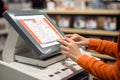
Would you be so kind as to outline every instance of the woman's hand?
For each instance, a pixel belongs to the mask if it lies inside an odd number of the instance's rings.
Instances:
[[[80,46],[88,46],[89,42],[89,39],[81,36],[77,34],[69,34],[64,37],[69,38],[73,40],[73,42],[74,40],[76,44]]]
[[[62,53],[69,57],[75,61],[78,60],[76,59],[83,55],[80,51],[78,46],[75,42],[75,41],[69,38],[64,38],[66,39],[61,39],[57,41],[59,42],[63,45],[60,46],[61,50],[61,54]]]

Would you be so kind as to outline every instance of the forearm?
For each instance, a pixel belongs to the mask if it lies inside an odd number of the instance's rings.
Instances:
[[[117,49],[117,43],[107,41],[103,40],[95,39],[89,39],[89,42],[88,49],[91,49],[96,51],[102,54],[106,54],[112,56],[112,57],[116,57]]]
[[[112,70],[115,68],[113,67],[112,67],[106,64],[99,60],[97,60],[94,58],[89,57],[86,55],[84,55],[82,56],[81,57],[77,59],[77,63],[86,70],[96,77],[102,80],[111,80],[111,78],[114,80],[115,80],[114,76],[114,72],[111,72],[115,70]]]

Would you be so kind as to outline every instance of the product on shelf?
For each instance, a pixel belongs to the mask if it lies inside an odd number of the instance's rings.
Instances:
[[[47,0],[47,9],[50,10],[55,10],[55,2],[52,0]]]
[[[68,28],[70,25],[70,16],[58,16],[58,26],[62,28]]]
[[[104,24],[104,30],[112,31],[116,30],[117,24],[116,17],[105,17]]]
[[[63,0],[63,4],[66,9],[74,9],[74,0]]]
[[[92,9],[103,9],[104,8],[103,4],[101,0],[90,0],[90,3],[89,1],[88,6]]]
[[[97,28],[103,30],[105,29],[103,29],[104,25],[104,16],[97,16]]]
[[[116,1],[114,0],[101,0],[104,1]]]
[[[67,9],[74,9],[74,4],[75,6],[74,1],[75,0],[54,0],[56,4],[56,9],[62,10]]]
[[[74,0],[75,6],[73,7],[77,10],[85,10],[86,8],[86,0]]]
[[[84,29],[85,27],[85,17],[83,16],[76,16],[74,19],[73,27],[77,29]]]
[[[34,1],[32,0],[6,0],[8,5],[8,9],[11,10],[25,9],[29,9],[33,8],[33,6],[31,1]],[[42,0],[40,0],[40,1],[41,1]],[[37,7],[37,4],[36,5]],[[39,3],[39,5],[40,5],[40,4]],[[34,6],[34,8],[35,8],[35,7]]]
[[[97,18],[93,16],[87,16],[86,19],[86,24],[85,25],[86,29],[97,29]]]

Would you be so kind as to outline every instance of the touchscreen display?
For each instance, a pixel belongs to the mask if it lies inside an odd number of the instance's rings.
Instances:
[[[39,45],[43,48],[51,46],[56,44],[60,44],[55,40],[62,39],[63,37],[58,31],[49,21],[44,15],[31,15],[33,16],[29,15],[31,16],[27,15],[29,16],[16,16],[16,17],[21,24],[29,33],[35,40],[38,44],[41,44]]]

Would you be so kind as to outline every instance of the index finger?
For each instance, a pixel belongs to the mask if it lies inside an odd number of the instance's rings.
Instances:
[[[72,37],[72,34],[68,34],[66,35],[64,36],[68,38]]]
[[[65,40],[67,39],[61,39],[57,41],[66,46],[70,46],[69,42],[67,41]]]
[[[68,38],[65,39],[65,40],[70,43],[74,43],[74,41],[72,39]]]

